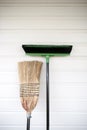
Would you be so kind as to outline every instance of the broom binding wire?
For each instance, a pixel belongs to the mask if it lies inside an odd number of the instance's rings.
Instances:
[[[33,96],[39,96],[39,85],[41,84],[37,83],[26,83],[24,84],[20,84],[20,97],[24,97]]]

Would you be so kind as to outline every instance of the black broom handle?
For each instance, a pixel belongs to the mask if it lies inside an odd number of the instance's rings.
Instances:
[[[49,130],[49,62],[46,62],[46,130]]]
[[[31,116],[27,114],[27,130],[30,130],[30,120]]]

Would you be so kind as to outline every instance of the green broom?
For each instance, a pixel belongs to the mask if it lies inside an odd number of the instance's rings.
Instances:
[[[70,53],[72,49],[72,45],[22,45],[22,47],[27,55],[34,56],[42,56],[46,58],[46,130],[49,130],[49,123],[50,125],[49,118],[49,58],[53,56],[68,56]]]

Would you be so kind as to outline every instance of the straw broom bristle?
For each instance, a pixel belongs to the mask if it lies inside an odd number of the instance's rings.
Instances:
[[[40,78],[40,74],[42,65],[42,62],[36,61],[25,61],[23,62],[19,62],[18,65],[19,76],[20,86],[20,93],[21,103],[23,107],[26,111],[31,113],[32,111],[35,107],[37,103],[39,95]]]

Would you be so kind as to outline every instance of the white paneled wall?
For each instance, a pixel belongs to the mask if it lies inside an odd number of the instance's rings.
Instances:
[[[18,73],[17,62],[25,60],[38,60],[43,61],[43,65],[41,75],[40,97],[37,106],[33,112],[31,122],[31,130],[45,130],[46,121],[45,120],[46,117],[45,110],[46,105],[45,100],[46,100],[45,95],[46,97],[45,91],[46,87],[45,82],[46,81],[45,76],[45,70],[46,68],[45,63],[45,59],[38,57],[30,57],[26,56],[21,46],[23,44],[55,44],[59,45],[65,44],[69,44],[73,45],[73,49],[71,55],[67,57],[54,57],[50,59],[50,130],[87,130],[87,0],[0,0],[0,130],[26,130],[26,114],[22,107],[20,102],[19,91],[19,86]]]

